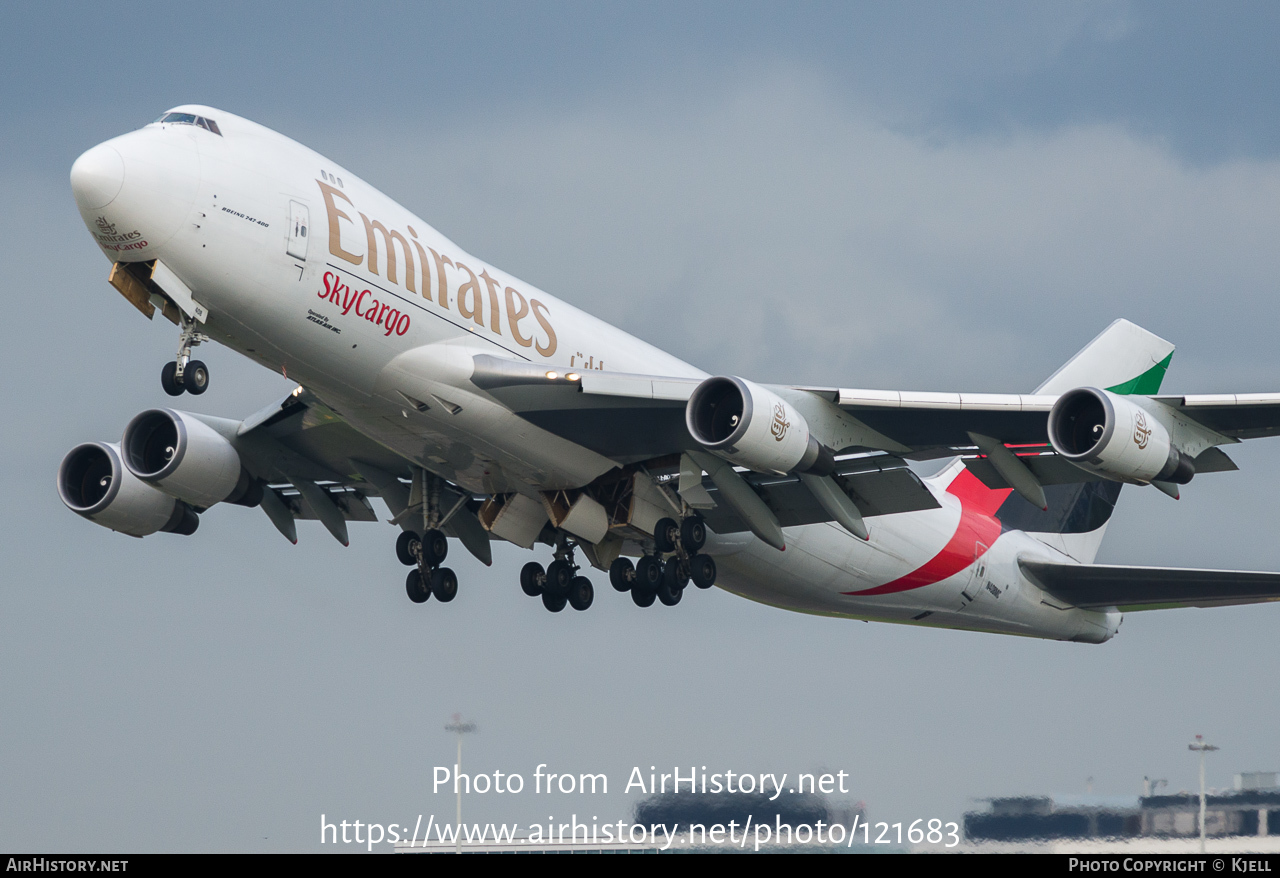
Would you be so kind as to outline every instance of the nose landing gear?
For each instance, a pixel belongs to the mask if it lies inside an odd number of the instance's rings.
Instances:
[[[191,348],[209,340],[208,336],[196,330],[196,321],[183,314],[181,318],[181,329],[178,350],[174,361],[165,364],[161,373],[161,386],[169,396],[180,396],[184,391],[196,395],[202,394],[209,386],[209,370],[202,361],[191,359]]]

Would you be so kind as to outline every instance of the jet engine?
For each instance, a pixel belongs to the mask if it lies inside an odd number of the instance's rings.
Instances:
[[[1156,415],[1123,396],[1095,388],[1085,387],[1069,391],[1061,396],[1050,411],[1047,427],[1051,444],[1060,455],[1080,468],[1111,480],[1134,483],[1157,481],[1185,484],[1195,475],[1193,459],[1174,446],[1168,428]]]
[[[92,441],[76,446],[64,458],[59,468],[57,483],[59,494],[65,505],[74,512],[109,529],[140,537],[160,531],[189,535],[195,532],[200,519],[189,506],[139,479],[123,466],[117,445]]]
[[[140,413],[126,427],[121,445],[125,465],[134,476],[172,496],[202,510],[223,501],[256,507],[262,496],[262,485],[245,471],[238,453],[227,438],[204,422],[188,413],[164,409],[152,409]]]
[[[708,450],[736,464],[757,472],[783,474],[793,472],[813,472],[820,475],[830,474],[834,468],[833,453],[811,437],[807,423],[800,413],[771,391],[737,377],[713,377],[705,380],[694,389],[686,408],[686,425],[693,438]]]

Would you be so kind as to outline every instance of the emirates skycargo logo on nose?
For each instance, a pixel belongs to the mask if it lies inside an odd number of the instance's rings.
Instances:
[[[394,333],[399,336],[405,335],[410,325],[410,317],[387,302],[380,302],[370,289],[355,290],[348,284],[343,282],[341,276],[334,272],[325,272],[323,277],[324,289],[318,292],[318,296],[341,308],[341,313],[345,316],[353,311],[358,318],[362,318],[383,329],[385,337]]]
[[[148,246],[148,241],[141,240],[141,232],[137,230],[121,234],[117,230],[116,224],[108,221],[104,216],[99,216],[95,224],[97,230],[93,232],[95,238],[103,249],[118,252],[143,249]]]

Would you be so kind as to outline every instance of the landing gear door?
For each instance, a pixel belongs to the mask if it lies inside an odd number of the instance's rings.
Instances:
[[[306,260],[309,225],[309,212],[307,206],[297,201],[290,200],[289,204],[290,216],[290,227],[287,251],[288,255],[302,261]]]

